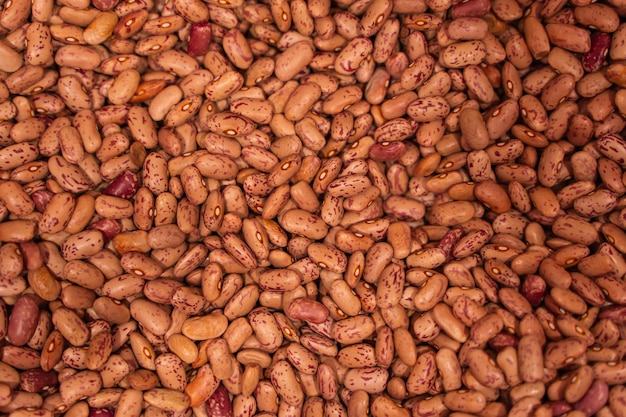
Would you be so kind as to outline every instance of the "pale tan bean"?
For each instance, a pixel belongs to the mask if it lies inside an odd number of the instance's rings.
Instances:
[[[278,291],[289,291],[298,287],[301,282],[301,275],[297,271],[289,269],[278,269],[264,272],[259,278],[259,285],[263,290]]]
[[[236,177],[237,171],[237,167],[232,159],[224,155],[208,154],[204,154],[197,158],[194,165],[195,165],[203,176],[215,179],[231,179]]]
[[[249,68],[253,61],[253,56],[248,43],[244,35],[240,30],[232,29],[227,31],[223,38],[224,53],[236,67],[244,70]]]
[[[461,68],[467,65],[477,65],[486,57],[486,51],[484,43],[479,40],[474,40],[475,41],[459,42],[445,47],[440,56],[440,63],[448,68]]]
[[[81,346],[86,343],[89,337],[89,330],[85,324],[75,312],[64,307],[60,307],[53,312],[52,317],[52,321],[64,338],[74,346]]]
[[[309,63],[313,55],[313,50],[310,44],[306,40],[295,44],[288,48],[276,58],[275,73],[278,79],[282,81],[286,81],[290,79]]]
[[[187,409],[190,404],[190,398],[185,394],[175,390],[163,388],[154,388],[154,389],[144,392],[143,397],[144,401],[149,404],[169,412],[181,412]]]
[[[277,393],[282,400],[292,405],[300,405],[304,399],[304,394],[296,378],[296,375],[291,366],[287,361],[281,360],[272,366],[270,373],[270,379]]]
[[[478,40],[483,39],[487,32],[488,28],[487,22],[483,19],[470,17],[462,17],[452,21],[447,29],[448,35],[455,40]]]
[[[29,162],[33,162],[38,157],[39,153],[38,148],[30,143],[26,142],[25,143],[13,144],[0,149],[0,167],[6,170],[13,169]]]
[[[344,378],[344,384],[348,389],[355,390],[362,390],[368,393],[373,394],[381,392],[384,388],[385,383],[387,379],[388,374],[386,370],[378,367],[371,367],[373,368],[350,369],[346,374]]]
[[[546,347],[544,358],[544,363],[547,369],[559,369],[565,366],[570,362],[574,360],[584,352],[585,348],[585,344],[583,340],[578,338],[567,338],[560,341],[549,343]]]
[[[78,401],[81,397],[89,396],[97,393],[100,389],[102,385],[102,380],[96,371],[82,371],[72,376],[61,383],[59,389],[63,402],[67,405],[71,405]]]
[[[506,384],[504,376],[501,370],[496,365],[494,360],[490,358],[488,354],[478,349],[473,348],[468,351],[468,363],[471,371],[478,381],[488,387],[495,388],[505,386]]]
[[[342,343],[356,343],[361,341],[370,336],[375,330],[373,320],[366,316],[357,316],[351,317],[335,322],[332,329],[333,338]]]
[[[97,214],[98,214],[104,218],[117,219],[127,218],[133,215],[134,208],[131,202],[123,198],[105,195],[101,195],[96,198],[94,208]]]
[[[454,316],[450,307],[442,303],[438,303],[433,309],[433,318],[439,327],[449,336],[453,339],[461,343],[467,340],[469,336],[469,330]]]
[[[545,28],[551,43],[555,45],[574,52],[584,53],[589,51],[590,47],[590,40],[589,33],[587,30],[571,25],[556,23],[549,23]]]
[[[13,72],[18,70],[23,64],[23,59],[21,55],[16,51],[9,46],[3,39],[0,43],[0,50],[2,53],[3,57],[6,57],[6,60],[4,60],[0,69],[7,72]]]
[[[55,61],[58,65],[79,68],[85,70],[92,70],[97,68],[101,62],[101,58],[97,52],[92,48],[80,45],[67,45],[60,48],[55,55]]]
[[[171,319],[163,309],[156,304],[144,299],[139,299],[132,302],[130,306],[131,315],[140,323],[153,333],[157,335],[164,335],[171,323]]]
[[[61,156],[54,156],[48,159],[48,166],[52,177],[58,182],[61,187],[67,191],[77,193],[84,192],[92,186],[92,182],[82,169],[79,167],[70,163]]]

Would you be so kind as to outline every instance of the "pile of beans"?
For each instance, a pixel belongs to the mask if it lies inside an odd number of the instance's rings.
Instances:
[[[12,417],[253,417],[625,417],[626,409],[626,139],[626,0],[55,0],[3,0],[0,15],[0,415]]]

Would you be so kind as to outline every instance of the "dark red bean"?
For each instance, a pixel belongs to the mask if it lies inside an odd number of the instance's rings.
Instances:
[[[208,22],[199,22],[193,24],[191,28],[187,50],[188,54],[192,56],[200,56],[205,54],[209,51],[209,47],[212,37],[212,33],[211,24]]]
[[[88,417],[113,417],[114,413],[111,411],[107,409],[101,408],[91,408]]]
[[[133,196],[137,192],[139,185],[138,175],[129,171],[125,171],[111,181],[111,183],[104,189],[103,194],[127,199]]]
[[[600,69],[603,65],[611,43],[611,37],[609,34],[601,32],[596,32],[591,37],[591,47],[590,51],[584,54],[582,58],[582,65],[584,70],[588,72],[594,72]]]
[[[494,351],[498,352],[507,347],[512,347],[516,348],[518,344],[518,338],[516,335],[508,333],[498,333],[489,340],[488,344]]]
[[[541,303],[547,289],[547,285],[544,279],[537,275],[528,275],[522,283],[520,290],[521,294],[526,298],[533,307],[538,307]]]
[[[220,384],[217,389],[209,398],[206,403],[207,411],[209,416],[214,417],[233,417],[232,401],[231,400],[228,392],[224,386]]]
[[[24,391],[32,393],[44,392],[56,386],[58,381],[57,373],[54,371],[45,371],[40,368],[35,369],[30,369],[21,373],[20,378],[20,388]]]

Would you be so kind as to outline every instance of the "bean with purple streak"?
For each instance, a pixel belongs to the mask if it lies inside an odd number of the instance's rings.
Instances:
[[[54,195],[53,193],[47,190],[38,190],[31,194],[31,197],[35,205],[35,210],[41,213],[44,212],[48,204]]]

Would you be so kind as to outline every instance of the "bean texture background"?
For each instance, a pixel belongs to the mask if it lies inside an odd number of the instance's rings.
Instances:
[[[0,417],[272,417],[624,417],[626,408],[626,6],[625,0],[5,0],[0,6]]]

